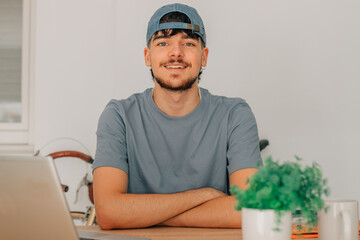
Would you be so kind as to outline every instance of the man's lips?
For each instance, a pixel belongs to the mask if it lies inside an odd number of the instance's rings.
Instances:
[[[184,69],[188,67],[188,64],[182,61],[170,61],[162,65],[166,68],[169,69]]]
[[[186,66],[180,65],[166,65],[165,68],[170,69],[182,69],[186,68]]]

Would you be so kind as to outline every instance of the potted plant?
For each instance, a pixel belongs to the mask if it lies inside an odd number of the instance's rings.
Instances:
[[[269,157],[264,160],[264,166],[261,166],[258,171],[247,180],[248,185],[247,189],[241,189],[236,186],[231,186],[231,192],[238,201],[236,206],[236,210],[242,210],[243,239],[246,240],[254,239],[259,240],[263,239],[270,240],[274,239],[279,240],[291,240],[292,215],[300,211],[308,226],[315,226],[317,219],[317,212],[324,207],[323,195],[328,196],[330,192],[327,186],[327,180],[323,178],[322,173],[318,164],[314,163],[310,166],[302,168],[300,164],[301,158],[295,157],[297,161],[280,163]]]

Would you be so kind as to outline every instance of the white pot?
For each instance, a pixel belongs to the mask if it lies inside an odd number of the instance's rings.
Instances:
[[[264,210],[244,208],[242,210],[242,228],[243,240],[291,240],[292,222],[292,217],[291,212],[283,212],[280,221],[279,225],[277,225],[277,216],[274,210]]]

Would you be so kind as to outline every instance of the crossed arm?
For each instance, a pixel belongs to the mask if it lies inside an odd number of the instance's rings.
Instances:
[[[94,198],[98,225],[103,229],[128,228],[141,228],[156,225],[181,226],[194,227],[208,227],[241,228],[241,212],[235,210],[234,206],[236,202],[235,198],[213,188],[206,188],[196,189],[178,193],[166,194],[130,194],[126,192],[128,181],[128,177],[126,173],[120,169],[109,167],[101,167],[94,170]],[[236,171],[230,175],[230,185],[235,184],[245,189],[245,180],[254,173],[257,169],[253,168],[249,168]]]

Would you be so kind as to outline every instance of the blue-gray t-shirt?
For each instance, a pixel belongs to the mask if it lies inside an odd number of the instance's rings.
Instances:
[[[228,179],[230,174],[239,169],[257,167],[261,161],[258,132],[255,118],[248,104],[240,98],[229,98],[210,94],[208,90],[201,88],[201,100],[197,108],[187,115],[182,117],[171,117],[160,111],[154,102],[152,96],[152,89],[147,89],[143,93],[135,94],[124,100],[111,100],[106,107],[99,120],[97,135],[97,148],[93,168],[108,166],[121,169],[128,174],[128,193],[172,193],[207,187],[212,187],[228,194]]]

